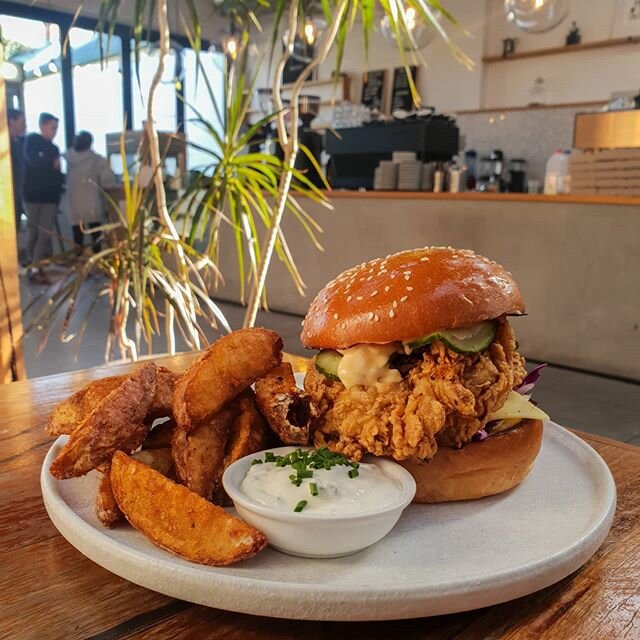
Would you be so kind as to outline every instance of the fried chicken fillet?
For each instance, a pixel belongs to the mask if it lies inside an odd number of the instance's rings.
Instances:
[[[477,432],[485,426],[488,414],[502,406],[508,394],[525,377],[524,360],[517,350],[513,331],[507,320],[501,317],[495,337],[489,348],[477,354],[459,354],[438,341],[434,342],[422,353],[406,358],[399,367],[405,374],[399,382],[347,388],[340,382],[330,380],[311,366],[305,380],[305,390],[310,394],[320,413],[314,437],[315,447],[326,446],[358,461],[366,453],[398,459],[430,460],[440,446],[459,447],[470,441]]]

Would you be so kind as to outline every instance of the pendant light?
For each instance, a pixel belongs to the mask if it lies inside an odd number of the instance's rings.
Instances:
[[[569,12],[569,5],[567,0],[505,0],[504,5],[507,20],[521,30],[530,33],[543,33],[551,30],[560,24],[567,16]]]

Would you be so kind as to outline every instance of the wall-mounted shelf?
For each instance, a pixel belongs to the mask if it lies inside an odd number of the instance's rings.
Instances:
[[[529,58],[571,53],[595,49],[634,45],[640,45],[640,36],[629,36],[629,37],[582,43],[573,45],[568,45],[543,49],[518,52],[505,57],[501,56],[484,56],[481,61],[485,63],[505,62]]]
[[[493,107],[471,110],[462,110],[453,112],[457,115],[473,115],[487,113],[502,113],[518,111],[543,110],[568,108],[579,109],[598,109],[607,104],[607,101],[589,101],[587,102],[561,103],[549,104],[528,105],[524,106],[511,106]]]

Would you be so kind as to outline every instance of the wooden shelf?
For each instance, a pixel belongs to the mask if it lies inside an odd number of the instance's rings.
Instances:
[[[613,47],[621,46],[636,45],[640,44],[640,36],[629,36],[629,37],[590,42],[528,51],[516,52],[508,56],[485,56],[481,59],[483,63],[505,62],[515,60],[537,57],[579,52],[588,50]]]
[[[316,80],[311,80],[304,83],[303,87],[326,86],[343,83],[347,78],[346,74],[340,74],[337,80],[332,79]],[[292,89],[295,83],[288,83],[282,85],[282,90]]]
[[[591,101],[587,102],[560,103],[550,104],[540,104],[536,105],[491,107],[479,109],[454,111],[455,115],[471,115],[487,113],[500,113],[520,111],[556,109],[567,108],[600,108],[608,103],[606,101]]]

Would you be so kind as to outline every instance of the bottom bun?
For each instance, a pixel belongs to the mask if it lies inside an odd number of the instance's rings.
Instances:
[[[504,492],[519,484],[530,471],[539,452],[542,438],[542,421],[527,419],[507,431],[493,435],[482,441],[471,442],[460,449],[440,448],[430,462],[422,463],[407,461],[400,462],[415,478],[417,489],[414,502],[429,503],[475,499]]]

